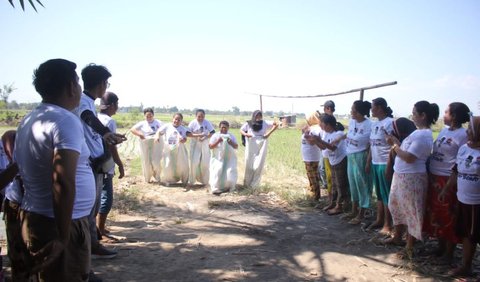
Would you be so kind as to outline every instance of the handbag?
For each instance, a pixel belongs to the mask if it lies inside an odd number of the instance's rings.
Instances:
[[[103,140],[102,141],[104,152],[101,156],[94,158],[90,157],[90,164],[93,171],[93,172],[106,174],[113,168],[115,164],[110,152],[108,149],[108,147]]]

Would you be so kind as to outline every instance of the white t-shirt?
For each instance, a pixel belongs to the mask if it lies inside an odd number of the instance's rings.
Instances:
[[[180,136],[184,138],[186,138],[187,129],[183,126],[181,125],[177,127],[174,127],[173,124],[169,123],[170,124],[164,124],[160,127],[159,132],[164,135],[164,139],[166,144],[171,145],[175,145],[179,143]]]
[[[25,191],[21,207],[25,210],[43,215],[54,219],[52,193],[53,156],[56,150],[66,149],[78,152],[79,156],[76,173],[76,190],[72,218],[76,219],[89,215],[93,206],[95,198],[95,183],[93,173],[89,163],[89,157],[90,153],[86,144],[81,122],[77,116],[63,108],[50,104],[43,103],[25,117],[18,127],[15,145],[15,156],[24,185]]]
[[[157,131],[163,124],[162,122],[156,119],[155,119],[150,123],[146,120],[141,121],[134,125],[133,129],[139,130],[143,133],[145,137],[147,136],[154,135]]]
[[[345,141],[343,138],[338,144],[336,150],[332,151],[328,149],[326,149],[327,152],[330,165],[336,165],[340,163],[346,156],[346,148]],[[345,134],[341,131],[333,131],[335,132],[325,134],[325,138],[323,138],[323,141],[330,143],[335,140],[339,139],[339,138]]]
[[[386,141],[386,136],[385,131],[387,131],[390,135],[393,131],[393,123],[392,125],[393,120],[391,117],[387,117],[382,120],[373,122],[370,137],[370,147],[372,159],[372,164],[387,164],[389,152],[391,147]]]
[[[305,134],[302,134],[301,143],[301,150],[303,161],[308,162],[318,162],[322,160],[322,156],[321,149],[315,144],[310,144],[305,138]],[[315,126],[310,127],[310,135],[319,136],[320,136],[321,132],[321,128],[317,125]]]
[[[116,133],[117,128],[116,121],[106,114],[102,113],[98,113],[98,118],[104,126],[105,126],[109,128],[111,132]],[[115,166],[107,173],[110,175],[114,175],[115,170]]]
[[[467,144],[461,146],[458,152],[456,161],[457,165],[458,174],[457,181],[457,196],[459,201],[465,204],[474,205],[480,205],[480,150],[471,148]]]
[[[451,170],[455,163],[458,151],[459,148],[466,143],[468,139],[465,128],[460,128],[453,130],[449,130],[448,128],[444,128],[439,134],[437,138],[434,143],[433,150],[430,160],[430,164],[429,169],[432,174],[442,176],[448,176],[451,174]]]
[[[222,138],[227,137],[227,136],[224,136],[224,134],[222,134],[218,132],[218,133],[213,134],[211,138],[210,139],[209,144],[213,144],[217,142],[218,139]],[[236,139],[234,135],[230,133],[225,134],[226,135],[228,135],[228,138],[229,138],[234,142],[237,144],[238,144]]]
[[[215,130],[211,123],[207,120],[203,120],[203,122],[201,123],[197,122],[199,121],[195,119],[191,121],[188,126],[188,132],[197,134],[202,133],[207,136],[208,135],[215,132]]]
[[[432,131],[429,129],[417,129],[408,136],[404,140],[400,146],[401,150],[406,151],[414,155],[417,159],[412,163],[407,163],[397,155],[395,159],[394,170],[397,173],[422,173],[426,172],[426,162],[428,158],[431,154],[433,143]]]
[[[271,129],[273,127],[273,123],[268,121],[263,121],[263,125],[261,130],[257,131],[253,131],[253,129],[249,126],[248,122],[244,123],[242,127],[241,126],[241,130],[248,133],[249,134],[253,135],[254,137],[263,136],[265,135],[267,131]]]
[[[371,129],[372,127],[370,119],[366,118],[363,122],[359,122],[353,119],[350,120],[349,125],[346,142],[346,146],[347,154],[351,154],[364,151],[368,149],[370,142]]]
[[[104,154],[102,139],[102,137],[97,133],[89,126],[85,122],[81,121],[83,125],[83,129],[85,136],[85,140],[90,151],[91,158],[96,158]],[[73,111],[80,119],[81,115],[84,111],[89,110],[93,112],[95,116],[97,115],[94,103],[94,99],[93,99],[84,93],[82,93],[80,101],[80,105]]]

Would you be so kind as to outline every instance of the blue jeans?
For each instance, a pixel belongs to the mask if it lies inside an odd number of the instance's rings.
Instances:
[[[110,211],[112,206],[113,200],[113,175],[109,174],[106,174],[103,180],[103,187],[101,193],[101,199],[99,213],[102,214],[108,214]]]

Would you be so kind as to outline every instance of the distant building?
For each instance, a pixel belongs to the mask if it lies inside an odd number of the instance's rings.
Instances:
[[[286,115],[284,116],[280,116],[279,118],[281,122],[281,126],[284,127],[295,126],[296,124],[296,115]]]

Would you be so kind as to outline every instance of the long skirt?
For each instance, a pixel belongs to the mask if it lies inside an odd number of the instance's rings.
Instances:
[[[439,201],[438,197],[443,188],[446,184],[450,176],[439,176],[431,174],[429,176],[429,183],[426,204],[426,210],[424,222],[424,231],[430,236],[440,238],[455,243],[459,243],[459,238],[455,235],[456,217],[456,210],[458,207],[458,202],[456,194],[456,186],[449,190],[445,195],[443,202]]]
[[[425,201],[428,182],[428,177],[426,173],[421,173],[399,174],[395,172],[393,177],[388,206],[391,213],[394,225],[406,225],[409,234],[419,240],[422,240],[422,230],[424,214]]]

